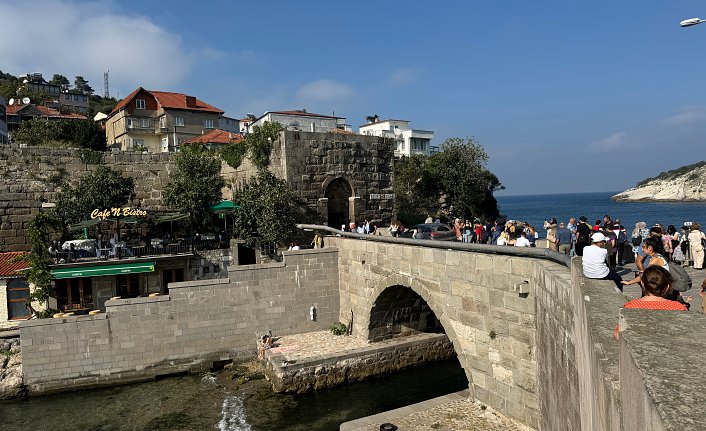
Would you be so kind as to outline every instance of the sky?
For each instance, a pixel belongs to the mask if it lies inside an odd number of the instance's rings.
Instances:
[[[410,120],[413,128],[435,131],[434,146],[451,137],[472,137],[489,153],[488,167],[505,186],[504,195],[609,191],[621,191],[657,173],[706,159],[706,24],[681,29],[680,20],[706,15],[704,2],[642,0],[577,2],[509,0],[499,2],[477,1],[359,1],[352,2],[271,0],[266,2],[218,1],[32,1],[0,0],[0,70],[18,75],[30,72],[84,77],[102,95],[103,71],[110,70],[110,96],[124,97],[136,88],[187,93],[224,110],[227,116],[241,118],[247,113],[298,109],[346,117],[356,131],[367,115]]]

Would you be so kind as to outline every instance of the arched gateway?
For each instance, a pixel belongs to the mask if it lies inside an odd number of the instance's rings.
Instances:
[[[352,189],[349,183],[344,178],[335,178],[326,186],[325,193],[325,198],[327,198],[328,215],[327,216],[328,225],[337,229],[344,225],[348,225],[349,221],[352,221],[350,214],[349,199],[352,195]]]

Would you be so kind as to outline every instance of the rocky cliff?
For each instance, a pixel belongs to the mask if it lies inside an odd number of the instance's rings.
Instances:
[[[706,201],[706,161],[702,161],[694,164],[681,167],[677,169],[661,173],[657,176],[652,178],[648,178],[640,182],[633,188],[627,190],[612,197],[616,201]]]

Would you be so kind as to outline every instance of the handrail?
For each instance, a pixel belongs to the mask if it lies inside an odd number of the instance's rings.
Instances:
[[[487,244],[480,244],[433,240],[403,238],[345,232],[328,226],[307,224],[296,224],[297,228],[304,230],[315,230],[328,232],[343,237],[362,239],[373,241],[426,247],[433,248],[480,252],[480,253],[527,257],[545,259],[565,266],[570,269],[571,267],[571,257],[567,255],[545,248],[514,247],[510,246],[502,246]]]

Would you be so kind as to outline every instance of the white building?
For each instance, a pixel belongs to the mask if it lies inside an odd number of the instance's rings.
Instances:
[[[435,135],[433,131],[413,129],[409,126],[410,121],[390,119],[380,121],[377,116],[368,117],[369,123],[359,126],[359,133],[365,135],[381,136],[391,138],[396,141],[396,147],[394,153],[395,157],[408,156],[415,154],[420,154],[428,156],[436,152],[437,147],[431,147],[431,141]]]
[[[350,126],[346,124],[346,118],[340,117],[309,113],[305,110],[296,110],[292,111],[266,111],[263,115],[252,122],[248,127],[248,131],[251,131],[253,126],[261,126],[266,122],[275,122],[279,123],[288,130],[296,130],[314,132],[327,132],[336,129],[350,131]]]

